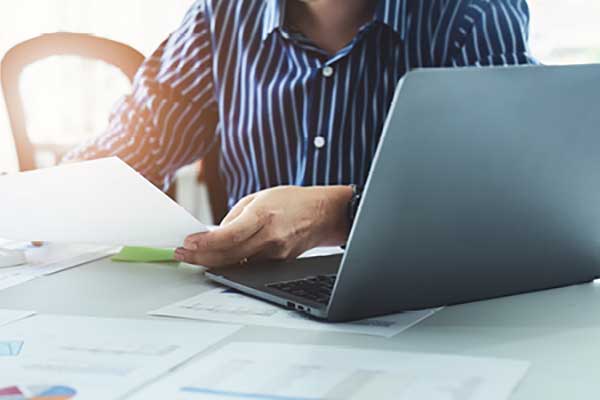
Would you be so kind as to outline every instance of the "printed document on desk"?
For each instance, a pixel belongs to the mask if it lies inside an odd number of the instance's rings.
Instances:
[[[37,278],[55,273],[103,258],[111,254],[115,253],[117,249],[113,247],[94,245],[52,244],[48,243],[40,247],[34,247],[26,243],[21,243],[5,241],[0,241],[0,245],[4,248],[20,249],[24,249],[28,263],[21,266],[0,269],[0,290],[21,284]]]
[[[318,346],[250,343],[233,343],[188,365],[145,388],[133,396],[134,400],[151,399],[195,400],[240,399],[271,400],[280,399],[309,400],[325,399],[330,400],[411,400],[415,399],[438,400],[506,400],[528,370],[528,362],[444,355],[391,352]]]
[[[173,321],[169,322],[161,321],[117,319],[39,315],[0,328],[0,343],[6,343],[5,357],[0,354],[0,394],[14,394],[16,399],[29,398],[105,400],[122,398],[130,392],[152,381],[185,362],[199,353],[237,331],[239,327],[222,324],[195,324]]]
[[[229,289],[217,288],[183,301],[150,312],[150,315],[213,321],[239,324],[244,325],[256,325],[285,328],[325,331],[362,334],[386,337],[392,337],[415,325],[435,313],[437,309],[408,312],[348,323],[331,323],[319,322],[308,318],[297,312],[246,296]]]
[[[0,327],[19,320],[27,318],[34,315],[36,313],[32,311],[10,310],[0,309]]]
[[[180,246],[188,234],[206,231],[206,226],[198,221],[181,207],[125,163],[117,158],[106,158],[44,169],[0,176],[0,238],[28,241],[37,240],[58,243],[80,243],[124,246],[173,247]]]

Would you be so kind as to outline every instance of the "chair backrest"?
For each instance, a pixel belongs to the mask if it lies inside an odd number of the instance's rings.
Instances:
[[[24,100],[19,88],[20,77],[25,68],[31,64],[52,56],[72,55],[94,60],[103,61],[118,68],[132,82],[137,71],[144,60],[144,56],[134,48],[119,42],[87,34],[63,32],[58,32],[39,36],[16,45],[8,51],[2,60],[0,69],[2,86],[17,154],[20,171],[36,169],[35,149],[27,131]],[[201,173],[198,179],[207,185],[210,196],[211,209],[214,221],[220,222],[227,211],[227,193],[219,172],[220,166],[220,146],[216,143],[201,163]],[[173,185],[167,194],[174,198],[175,186]],[[58,149],[45,149],[52,151],[59,158]]]
[[[20,77],[25,68],[31,64],[52,56],[74,55],[83,58],[103,61],[118,68],[132,81],[136,72],[145,58],[139,51],[127,45],[115,41],[86,34],[63,32],[42,35],[18,44],[9,50],[1,61],[1,78],[3,91],[18,157],[20,171],[36,169],[35,150],[30,140],[27,130],[23,98],[19,88]]]
[[[221,142],[218,138],[210,150],[201,161],[199,170],[198,181],[205,183],[208,190],[209,199],[211,207],[211,211],[214,223],[219,224],[227,214],[228,210],[228,198],[227,191],[220,172],[221,146]]]

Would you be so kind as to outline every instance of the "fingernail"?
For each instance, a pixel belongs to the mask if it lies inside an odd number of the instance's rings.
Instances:
[[[184,260],[183,255],[179,254],[180,253],[175,253],[174,256],[175,260],[179,261],[183,261]]]

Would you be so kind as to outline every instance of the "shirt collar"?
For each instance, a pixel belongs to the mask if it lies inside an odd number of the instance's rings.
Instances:
[[[403,37],[405,36],[405,24],[407,12],[407,0],[379,0],[374,19],[387,25]],[[270,34],[274,31],[283,27],[285,16],[285,8],[286,0],[266,0],[266,7],[263,16],[263,28],[262,39],[266,40]]]
[[[375,20],[379,21],[388,26],[401,36],[403,39],[405,36],[407,13],[407,4],[408,0],[379,0],[375,15]]]
[[[265,11],[263,15],[263,32],[262,37],[263,41],[267,39],[270,34],[277,29],[282,28],[284,24],[285,12],[285,6],[286,0],[266,0],[266,6]]]

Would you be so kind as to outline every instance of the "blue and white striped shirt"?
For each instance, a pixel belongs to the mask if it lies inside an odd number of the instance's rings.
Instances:
[[[278,185],[302,185],[364,184],[397,83],[408,70],[419,67],[512,65],[533,62],[527,42],[529,15],[526,0],[379,0],[375,16],[346,47],[334,55],[329,55],[300,34],[292,31],[285,24],[285,0],[199,0],[191,8],[180,27],[145,62],[136,76],[132,93],[117,106],[105,134],[73,151],[67,158],[86,159],[117,155],[159,186],[166,188],[177,169],[203,157],[217,138],[221,139],[221,172],[227,187],[230,207],[245,195]]]

